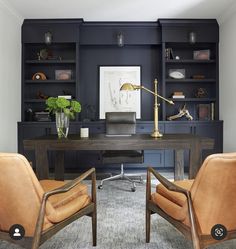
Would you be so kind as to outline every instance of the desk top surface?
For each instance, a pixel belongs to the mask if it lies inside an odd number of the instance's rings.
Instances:
[[[40,144],[52,148],[60,148],[71,149],[76,148],[84,150],[117,150],[124,149],[122,150],[139,149],[178,148],[189,148],[195,142],[200,143],[201,147],[211,149],[214,145],[214,139],[210,138],[197,136],[192,134],[165,134],[160,138],[154,138],[149,135],[151,134],[137,134],[130,136],[107,136],[104,134],[93,134],[88,137],[90,138],[80,138],[80,134],[70,134],[67,139],[58,139],[56,135],[51,135],[33,138],[34,139],[27,139],[23,141],[25,149],[34,147]]]

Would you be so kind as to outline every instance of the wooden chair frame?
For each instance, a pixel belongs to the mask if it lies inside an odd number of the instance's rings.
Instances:
[[[193,205],[190,191],[182,188],[169,181],[158,173],[153,168],[149,167],[147,170],[146,198],[146,243],[150,243],[150,229],[151,215],[155,213],[159,214],[161,216],[169,222],[176,228],[188,239],[192,242],[194,249],[202,249],[206,248],[210,245],[219,243],[228,240],[236,238],[236,230],[232,231],[228,231],[227,235],[224,239],[219,241],[214,239],[211,235],[202,235],[199,233],[200,229],[199,230],[199,225],[196,218]],[[151,199],[151,174],[155,176],[168,190],[181,193],[185,195],[187,199],[188,208],[188,212],[190,223],[190,227],[186,226],[186,225],[179,221],[174,219],[166,213],[154,203]]]
[[[27,249],[38,249],[38,247],[60,230],[72,222],[81,217],[85,215],[92,217],[92,228],[93,246],[96,246],[97,241],[97,219],[96,196],[96,177],[95,168],[91,168],[91,169],[87,171],[77,178],[73,180],[61,187],[51,191],[45,192],[42,199],[39,213],[35,229],[34,236],[32,237],[25,237],[20,240],[13,240],[9,235],[9,233],[5,232],[0,232],[0,240],[5,240],[12,243],[17,244]],[[47,201],[50,196],[67,192],[73,188],[90,175],[91,175],[92,179],[92,185],[91,192],[92,202],[88,205],[66,219],[56,224],[44,231],[42,231],[45,214],[46,204]]]

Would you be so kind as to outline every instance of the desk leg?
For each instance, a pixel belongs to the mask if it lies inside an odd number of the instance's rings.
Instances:
[[[63,151],[56,151],[55,162],[55,180],[58,180],[63,181],[64,179],[64,158],[65,152]]]
[[[194,179],[196,176],[201,166],[201,158],[202,160],[201,151],[200,140],[196,138],[192,143],[191,145],[190,152],[190,157],[189,174],[189,179]]]
[[[174,179],[177,180],[183,180],[184,178],[184,150],[182,150],[176,149],[175,152],[175,162]]]
[[[47,147],[44,145],[38,144],[37,146],[36,144],[35,152],[36,170],[36,175],[39,180],[46,179],[50,178],[49,177],[49,167],[48,162]]]

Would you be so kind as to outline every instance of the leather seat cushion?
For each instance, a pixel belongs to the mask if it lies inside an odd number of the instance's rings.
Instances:
[[[169,200],[182,207],[186,201],[186,199],[185,195],[177,192],[171,191],[170,191],[161,184],[158,184],[156,188],[156,192],[158,193]],[[190,190],[194,181],[195,180],[184,180],[180,181],[175,181],[174,184],[178,186],[187,190]]]
[[[69,202],[82,195],[88,195],[88,189],[86,185],[81,183],[76,186],[69,191],[65,193],[59,194],[52,196],[49,197],[49,200],[53,207],[56,208],[65,205]],[[47,180],[41,180],[40,183],[44,191],[47,192],[63,186],[67,183],[63,181]]]
[[[187,212],[183,212],[183,210],[186,208],[181,207],[158,193],[153,193],[151,197],[151,200],[161,209],[167,214],[173,218],[182,222],[186,220],[186,216]]]

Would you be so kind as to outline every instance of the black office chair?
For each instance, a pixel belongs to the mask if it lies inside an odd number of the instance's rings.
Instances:
[[[139,174],[124,174],[124,163],[143,163],[144,160],[143,151],[125,150],[120,150],[116,151],[104,151],[102,154],[102,163],[105,164],[117,164],[117,163],[121,164],[121,172],[120,174],[103,179],[98,187],[101,190],[105,181],[121,179],[127,180],[132,183],[131,191],[135,193],[136,187],[135,182],[142,182],[142,176]],[[116,136],[118,135],[123,136],[130,136],[136,133],[136,112],[106,112],[106,132],[107,136]],[[140,177],[140,181],[134,180],[129,177]]]

